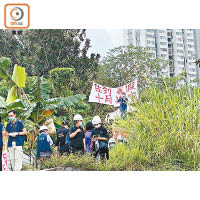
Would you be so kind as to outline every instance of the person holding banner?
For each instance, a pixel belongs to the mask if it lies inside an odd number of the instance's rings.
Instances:
[[[121,116],[124,117],[125,117],[127,112],[127,108],[128,98],[127,99],[126,94],[124,91],[122,94],[122,97],[118,99],[118,102],[120,102],[120,108]]]
[[[5,136],[4,127],[2,123],[1,122],[1,116],[0,118],[0,171],[2,171],[2,153],[5,147]]]
[[[11,162],[11,166],[13,171],[21,171],[22,167],[23,159],[23,153],[22,146],[24,145],[25,135],[27,135],[27,132],[22,121],[17,119],[16,116],[16,112],[13,110],[12,110],[8,112],[8,118],[10,122],[7,124],[6,129],[6,135],[9,136],[8,141],[8,149]]]

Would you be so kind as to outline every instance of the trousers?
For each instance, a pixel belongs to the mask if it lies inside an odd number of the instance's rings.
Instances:
[[[12,171],[21,171],[22,169],[23,157],[23,153],[22,146],[15,146],[11,147],[8,147],[9,155],[11,163]]]

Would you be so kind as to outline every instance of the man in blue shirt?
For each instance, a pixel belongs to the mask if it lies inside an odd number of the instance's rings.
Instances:
[[[12,170],[15,171],[21,171],[22,167],[23,157],[23,153],[22,146],[24,145],[25,135],[27,135],[27,132],[22,121],[17,119],[16,116],[16,112],[13,110],[12,110],[8,112],[8,118],[10,122],[7,124],[6,129],[6,133],[8,137],[9,135],[8,142],[8,148],[11,164]]]
[[[52,153],[51,147],[53,144],[53,142],[49,134],[48,135],[48,130],[47,126],[41,126],[39,132],[40,130],[40,134],[38,138],[37,139],[37,159],[42,159],[40,160],[44,161],[49,158],[50,158],[50,157]]]
[[[127,112],[127,108],[128,98],[126,97],[126,93],[124,92],[123,91],[122,96],[119,100],[118,98],[118,102],[120,102],[120,108],[122,118],[124,115],[125,117]]]

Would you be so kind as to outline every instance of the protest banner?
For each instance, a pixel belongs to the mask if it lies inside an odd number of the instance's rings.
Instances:
[[[125,92],[126,94],[126,96],[133,96],[138,97],[137,90],[137,80],[123,86],[116,88],[112,88],[104,86],[101,85],[94,82],[93,83],[93,84],[89,98],[89,102],[96,102],[96,103],[112,105],[115,107],[117,107],[121,104],[118,101],[118,99],[122,97],[122,93]]]
[[[8,167],[7,156],[7,150],[4,150],[2,153],[2,171],[8,171]]]

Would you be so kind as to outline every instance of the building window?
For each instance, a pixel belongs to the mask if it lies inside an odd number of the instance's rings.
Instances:
[[[189,49],[190,48],[194,48],[194,45],[190,45],[188,44]]]
[[[173,40],[170,38],[168,38],[168,42],[171,42]]]
[[[184,65],[184,63],[185,62],[181,61],[176,62],[180,65]]]
[[[155,42],[156,41],[151,41],[147,40],[147,44],[153,44],[154,46]]]
[[[172,34],[173,33],[169,32],[168,31],[167,36],[172,36]]]
[[[155,38],[155,36],[154,35],[146,34],[146,37],[149,38]]]
[[[186,40],[189,42],[195,42],[193,41],[195,40],[191,39]]]
[[[182,32],[176,32],[176,35],[182,35]]]
[[[165,42],[160,42],[160,45],[167,45],[167,43]]]
[[[176,56],[180,59],[184,59],[184,56]]]
[[[171,54],[172,54],[172,50],[170,49],[168,49],[168,53]]]
[[[164,58],[166,57],[166,54],[161,54],[161,57]]]
[[[155,48],[153,47],[147,47],[147,50],[151,51],[155,51]]]
[[[192,33],[187,33],[187,36],[190,36],[188,37],[192,36]]]
[[[164,39],[165,41],[166,37],[167,36],[160,36],[160,39]]]
[[[183,50],[177,50],[177,53],[183,53]]]
[[[197,69],[193,68],[188,69],[192,72],[196,72],[196,70]]]
[[[177,43],[177,47],[183,47],[183,44],[181,44]]]
[[[196,74],[191,74],[189,75],[191,78],[195,78],[196,76]]]
[[[167,48],[161,48],[160,50],[164,52],[167,52]]]
[[[159,30],[159,33],[165,33],[165,30]]]
[[[155,30],[153,29],[146,29],[147,32],[154,33]]]

